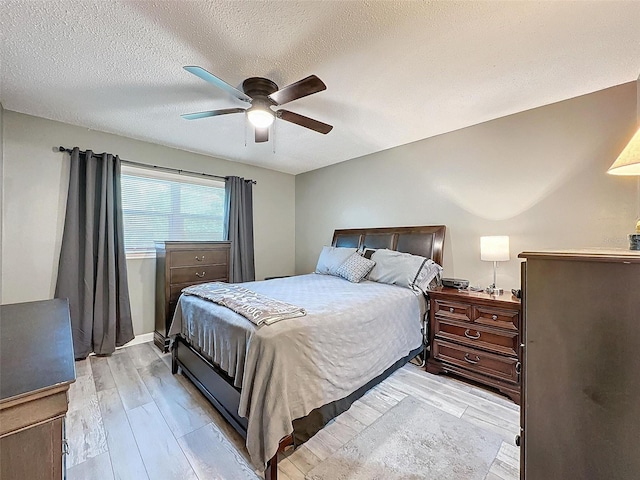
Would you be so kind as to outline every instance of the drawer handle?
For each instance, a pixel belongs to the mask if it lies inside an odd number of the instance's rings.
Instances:
[[[199,278],[204,278],[206,274],[205,270],[204,272],[203,270],[202,274],[200,274],[197,272],[194,274]]]
[[[454,308],[452,307],[450,307],[449,310],[450,313],[454,313]]]
[[[517,375],[520,375],[522,370],[522,366],[521,362],[517,362],[515,366],[515,370]]]
[[[201,257],[198,257],[196,254],[195,258],[196,260],[201,262],[204,261],[205,257],[203,254]]]
[[[62,454],[65,455],[69,455],[70,452],[68,440],[65,438],[64,437],[62,444]]]
[[[470,358],[468,353],[465,353],[464,358],[465,361],[472,364],[477,364],[480,360],[479,356],[477,355],[473,355],[477,358],[474,360],[473,360]]]
[[[466,329],[466,330],[464,333],[465,336],[470,339],[474,339],[475,340],[480,338],[481,334],[480,332],[476,330],[477,334],[476,336],[471,335],[471,331],[470,329]]]
[[[494,315],[491,316],[492,320],[497,320],[498,318],[498,316],[494,314]]]

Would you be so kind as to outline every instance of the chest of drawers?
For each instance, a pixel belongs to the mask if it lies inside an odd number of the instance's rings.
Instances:
[[[441,288],[429,293],[430,301],[430,334],[431,355],[427,362],[427,371],[436,374],[446,372],[456,374],[497,389],[508,396],[516,403],[520,403],[520,373],[521,367],[520,350],[522,325],[520,301],[510,295],[493,296],[482,292],[470,292],[449,288]]]
[[[188,286],[201,283],[217,281],[228,282],[229,276],[230,241],[210,242],[192,242],[166,241],[156,243],[156,291],[154,344],[163,351],[167,351],[169,343],[167,336],[179,297],[182,289]]]
[[[65,466],[66,440],[64,436],[64,421],[68,406],[68,392],[70,384],[75,381],[74,351],[68,301],[64,298],[6,305],[0,307],[0,479],[6,480],[19,479],[58,480],[66,479]]]

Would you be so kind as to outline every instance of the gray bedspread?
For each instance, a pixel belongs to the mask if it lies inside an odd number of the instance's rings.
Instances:
[[[194,296],[181,296],[169,334],[182,333],[190,343],[198,348],[235,379],[236,386],[242,386],[239,414],[248,418],[247,447],[252,460],[260,468],[275,454],[280,440],[293,431],[292,420],[306,416],[313,409],[345,397],[380,374],[396,361],[421,345],[421,319],[425,306],[424,298],[405,288],[367,281],[355,284],[330,275],[310,274],[274,280],[244,283],[243,287],[306,309],[306,316],[257,327],[243,317],[226,308]]]

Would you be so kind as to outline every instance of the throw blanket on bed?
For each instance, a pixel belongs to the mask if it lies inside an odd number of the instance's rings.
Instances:
[[[182,290],[183,294],[194,295],[226,307],[243,316],[256,325],[268,325],[281,320],[299,317],[306,315],[305,310],[285,302],[273,299],[237,285],[218,282],[211,282],[188,287]]]

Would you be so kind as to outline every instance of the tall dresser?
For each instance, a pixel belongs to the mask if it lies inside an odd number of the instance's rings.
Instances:
[[[68,301],[64,298],[42,301],[5,305],[0,306],[0,479],[5,480],[22,479],[59,480],[65,477],[64,453],[66,442],[64,438],[64,420],[68,407],[68,386],[75,381],[75,366]]]
[[[181,290],[188,286],[200,283],[217,281],[229,282],[230,241],[208,242],[197,242],[165,241],[155,243],[156,251],[156,289],[154,342],[157,347],[166,352],[169,344],[168,333]]]
[[[528,480],[571,479],[607,480],[612,479],[628,480],[640,478],[640,259],[640,252],[622,251],[581,251],[525,252],[519,255],[525,260],[522,273],[524,325],[523,394],[521,425],[521,478]]]

